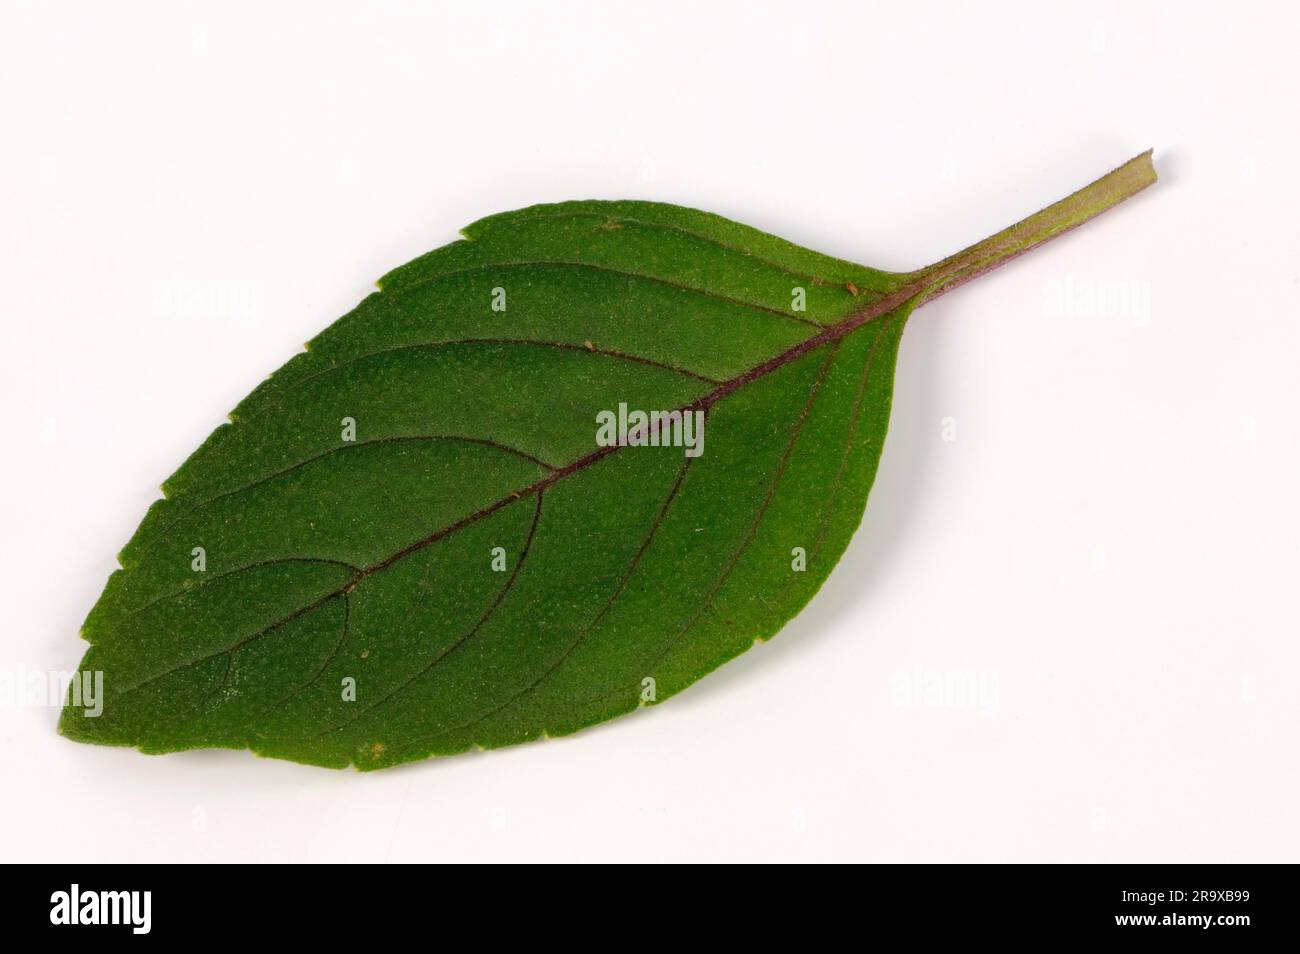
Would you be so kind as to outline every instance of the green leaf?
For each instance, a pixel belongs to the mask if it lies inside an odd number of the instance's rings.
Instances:
[[[898,342],[915,306],[1092,216],[1155,180],[1147,153],[1076,194],[952,258],[910,274],[887,273],[821,255],[712,214],[655,203],[586,201],[534,207],[479,220],[459,240],[388,273],[373,293],[257,388],[164,484],[82,629],[91,646],[79,668],[104,674],[102,712],[67,706],[59,727],[70,739],[162,751],[224,746],[313,764],[363,769],[568,733],[665,699],[777,631],[807,603],[834,567],[860,520],[885,437]],[[629,447],[598,443],[598,414],[675,410],[704,429],[630,421]]]

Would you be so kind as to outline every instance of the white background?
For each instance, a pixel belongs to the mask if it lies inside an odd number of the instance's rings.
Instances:
[[[367,774],[323,770],[221,751],[153,757],[62,740],[50,707],[0,707],[0,857],[11,860],[857,859],[861,860],[1296,861],[1299,853],[1300,583],[1300,201],[1294,167],[1300,151],[1299,18],[1295,4],[1090,3],[452,4],[4,4],[0,28],[0,424],[3,428],[0,669],[73,669],[84,650],[77,630],[161,481],[257,382],[370,290],[373,279],[487,213],[563,198],[650,198],[710,209],[825,252],[893,270],[924,266],[1040,208],[1150,146],[1162,181],[1118,211],[918,311],[902,343],[893,425],[863,526],[820,595],[783,633],[664,705],[566,739]],[[980,697],[926,696],[929,686],[982,679]]]

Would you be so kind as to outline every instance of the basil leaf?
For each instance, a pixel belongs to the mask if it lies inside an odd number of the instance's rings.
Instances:
[[[1052,207],[945,261],[910,274],[887,273],[818,254],[715,215],[656,203],[586,201],[534,207],[477,221],[459,240],[388,273],[369,296],[257,388],[165,483],[85,623],[83,673],[104,673],[100,711],[69,705],[59,727],[71,739],[161,751],[225,746],[313,764],[363,769],[567,733],[668,698],[779,629],[813,596],[844,550],[861,517],[885,438],[899,338],[914,307],[1102,211],[1155,180],[1148,152]]]

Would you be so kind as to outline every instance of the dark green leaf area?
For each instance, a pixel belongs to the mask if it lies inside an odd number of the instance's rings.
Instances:
[[[92,645],[80,668],[105,672],[106,707],[97,719],[66,709],[60,729],[73,738],[160,751],[230,746],[312,764],[369,768],[570,732],[671,696],[783,626],[817,592],[859,523],[886,432],[896,352],[911,301],[889,304],[903,278],[831,259],[706,213],[646,203],[589,203],[537,207],[481,221],[456,242],[390,273],[374,293],[260,386],[164,485],[83,628]],[[704,453],[696,458],[673,446],[601,448],[596,443],[596,415],[621,404],[642,410],[699,409],[705,413]]]

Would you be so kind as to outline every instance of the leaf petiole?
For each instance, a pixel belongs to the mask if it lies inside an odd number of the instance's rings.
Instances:
[[[916,302],[917,306],[1005,263],[1031,249],[1074,228],[1131,197],[1156,181],[1151,150],[1147,150],[1087,186],[1000,232],[909,276],[908,286],[923,288]]]

